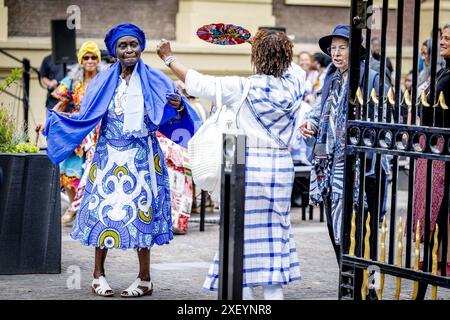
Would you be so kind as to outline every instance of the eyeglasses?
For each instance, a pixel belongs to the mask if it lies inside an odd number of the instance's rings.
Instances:
[[[90,59],[94,61],[97,61],[98,59],[98,57],[94,55],[95,56],[91,56],[85,55],[84,57],[83,55],[83,60],[86,61],[88,61]]]
[[[337,48],[337,47],[332,46],[328,48],[327,51],[330,54],[332,54],[338,51],[341,53],[346,52],[348,49],[348,47],[341,47]]]

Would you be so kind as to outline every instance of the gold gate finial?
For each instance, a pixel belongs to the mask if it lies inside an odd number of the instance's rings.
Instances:
[[[438,103],[441,107],[444,110],[448,110],[449,108],[446,103],[445,98],[443,91],[441,91],[439,95]]]
[[[426,96],[425,91],[422,91],[420,98],[420,101],[423,107],[430,107],[430,105],[427,100]]]
[[[395,93],[393,87],[390,87],[387,94],[387,100],[391,105],[395,105]]]
[[[378,105],[379,104],[379,100],[377,96],[377,94],[375,88],[372,88],[372,90],[370,96],[373,103]]]

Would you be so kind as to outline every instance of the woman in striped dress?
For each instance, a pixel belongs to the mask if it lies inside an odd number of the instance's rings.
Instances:
[[[304,95],[305,74],[299,66],[292,64],[293,44],[284,33],[260,30],[252,40],[252,63],[256,73],[248,78],[240,77],[216,77],[203,75],[192,69],[188,69],[173,57],[169,42],[163,39],[158,45],[157,52],[178,78],[185,83],[187,92],[191,95],[215,101],[216,97],[216,82],[220,80],[223,104],[237,114],[237,123],[247,136],[245,190],[244,267],[243,275],[244,299],[253,299],[253,287],[262,286],[265,299],[283,299],[282,286],[300,278],[299,262],[290,222],[290,201],[294,176],[294,167],[288,148],[296,127],[296,117]],[[217,252],[203,286],[207,290],[216,290],[218,286],[219,261]]]

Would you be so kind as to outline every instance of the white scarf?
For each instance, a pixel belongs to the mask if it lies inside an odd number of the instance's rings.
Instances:
[[[144,122],[144,113],[145,111],[143,94],[142,91],[141,80],[137,71],[138,65],[136,65],[132,73],[128,86],[125,87],[122,95],[120,95],[120,87],[119,90],[119,100],[120,98],[124,114],[124,123],[123,130],[124,134],[129,134],[138,137],[146,136],[148,132]]]
[[[124,113],[124,118],[123,133],[127,135],[131,135],[135,137],[144,137],[148,136],[148,130],[144,122],[144,115],[145,111],[143,94],[142,90],[141,81],[138,73],[137,72],[138,65],[136,65],[132,73],[128,86],[125,80],[121,78],[121,82],[117,90],[116,99],[117,97],[116,106],[119,106],[120,111]],[[152,143],[152,136],[149,136],[149,166],[151,178],[151,186],[153,197],[157,197],[157,191],[156,174],[154,162],[154,153]]]

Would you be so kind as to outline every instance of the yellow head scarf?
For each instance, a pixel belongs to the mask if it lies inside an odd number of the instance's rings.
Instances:
[[[78,52],[78,61],[80,65],[82,63],[82,59],[85,54],[90,53],[97,55],[99,63],[101,60],[101,54],[97,44],[92,41],[88,41],[83,43]]]

